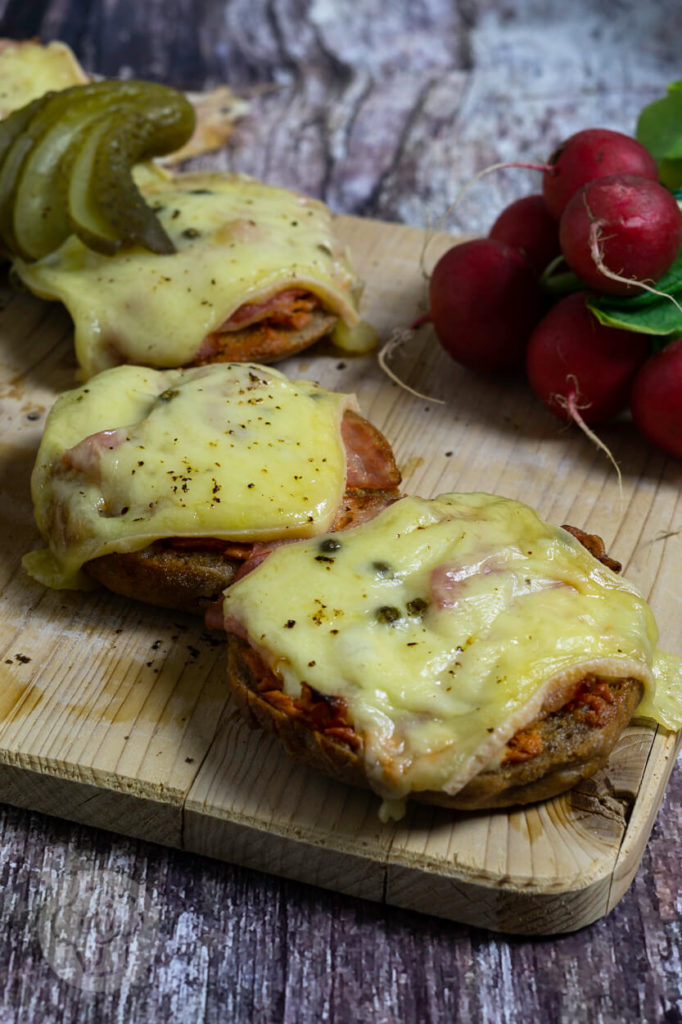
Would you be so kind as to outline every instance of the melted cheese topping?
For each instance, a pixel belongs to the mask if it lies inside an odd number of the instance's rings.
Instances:
[[[303,680],[323,694],[341,696],[360,737],[370,784],[389,801],[419,790],[457,791],[502,749],[511,736],[537,716],[550,689],[577,681],[592,670],[606,677],[633,677],[642,681],[647,693],[641,709],[673,729],[682,725],[682,673],[680,660],[656,653],[657,630],[651,611],[636,588],[602,565],[568,531],[545,524],[525,504],[484,494],[448,494],[431,501],[409,497],[395,503],[371,521],[332,538],[338,546],[332,553],[320,539],[281,547],[224,594],[226,626],[237,624],[283,680],[285,692],[298,697]]]
[[[29,40],[1,46],[0,52],[0,118],[51,90],[58,91],[74,85],[84,84],[88,79],[69,47],[59,42],[52,42],[46,45]]]
[[[70,588],[91,585],[80,570],[84,562],[108,553],[138,550],[163,537],[213,537],[245,541],[312,536],[329,529],[345,489],[346,457],[340,429],[344,410],[355,405],[353,397],[326,391],[310,381],[291,381],[273,369],[247,364],[221,364],[188,370],[160,371],[124,365],[96,376],[88,384],[61,395],[50,412],[32,476],[32,491],[36,521],[48,548],[28,553],[23,562],[29,573],[49,587]]]
[[[72,235],[57,251],[34,263],[15,261],[17,272],[29,289],[40,297],[63,302],[74,320],[76,353],[83,379],[123,362],[160,367],[178,367],[192,362],[206,336],[217,329],[244,303],[258,303],[287,288],[300,287],[315,293],[348,329],[358,325],[357,300],[360,287],[348,261],[346,249],[334,236],[330,212],[322,203],[281,188],[269,186],[247,176],[212,173],[182,175],[170,180],[152,180],[141,186],[146,200],[155,210],[178,251],[171,255],[158,255],[135,248],[109,257],[93,252]]]

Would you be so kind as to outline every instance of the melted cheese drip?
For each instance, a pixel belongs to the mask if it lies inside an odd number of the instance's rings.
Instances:
[[[48,548],[29,553],[24,559],[25,569],[44,584],[60,589],[89,585],[80,569],[84,562],[108,553],[138,550],[163,537],[214,537],[245,541],[311,536],[329,529],[345,489],[346,457],[340,430],[344,409],[354,404],[353,397],[325,391],[310,381],[290,381],[277,371],[249,364],[223,364],[188,370],[162,371],[126,366],[103,372],[84,386],[61,395],[49,415],[31,479],[36,521]]]
[[[633,676],[646,687],[645,711],[674,729],[682,724],[682,673],[679,660],[656,653],[657,629],[650,609],[634,587],[597,561],[566,531],[543,523],[529,507],[510,500],[483,494],[448,494],[431,501],[410,497],[400,500],[369,522],[335,537],[341,546],[329,554],[318,539],[281,547],[224,595],[226,623],[237,622],[283,680],[286,693],[297,697],[303,680],[324,694],[343,696],[356,730],[362,737],[367,774],[372,785],[386,800],[399,799],[411,791],[438,790],[453,794],[497,754],[516,731],[536,717],[550,687],[575,682],[592,669],[607,677]]]
[[[339,315],[346,328],[358,326],[357,301],[360,286],[349,265],[346,249],[333,235],[331,214],[322,203],[284,189],[266,185],[245,175],[186,174],[167,181],[151,179],[142,189],[178,250],[174,255],[157,255],[136,248],[110,257],[93,252],[72,236],[55,252],[33,264],[15,260],[17,272],[29,289],[40,297],[63,302],[74,320],[76,353],[83,379],[123,362],[160,367],[178,367],[192,362],[206,336],[219,328],[243,303],[258,303],[288,287],[300,287],[314,292],[328,309]]]

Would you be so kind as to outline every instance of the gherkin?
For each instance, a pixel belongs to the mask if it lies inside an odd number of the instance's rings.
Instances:
[[[110,255],[124,245],[138,245],[161,254],[175,250],[154,212],[146,205],[132,177],[134,165],[181,147],[194,129],[194,111],[188,100],[176,90],[155,83],[106,81],[77,86],[39,98],[0,122],[0,237],[7,253],[28,260],[39,259],[58,247],[73,232],[89,247]]]

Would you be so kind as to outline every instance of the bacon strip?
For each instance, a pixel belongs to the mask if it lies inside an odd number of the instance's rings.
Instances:
[[[301,683],[301,695],[297,699],[283,693],[281,682],[267,667],[261,658],[253,648],[245,646],[242,652],[242,658],[254,682],[254,688],[264,700],[290,717],[302,720],[307,726],[344,744],[354,751],[361,747],[361,740],[348,718],[346,701],[338,696],[326,696],[305,682]]]
[[[191,365],[197,365],[228,360],[240,362],[245,361],[271,362],[300,350],[330,331],[336,322],[336,315],[325,311],[319,298],[311,292],[291,287],[282,291],[259,303],[244,303],[219,327],[205,337]]]
[[[244,303],[218,328],[216,333],[228,332],[239,330],[258,322],[267,319],[274,323],[300,328],[309,321],[312,310],[320,305],[318,298],[310,292],[303,289],[290,288],[274,295],[261,303]]]

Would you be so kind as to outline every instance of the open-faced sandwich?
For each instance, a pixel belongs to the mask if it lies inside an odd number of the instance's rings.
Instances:
[[[287,357],[329,334],[342,349],[365,350],[375,342],[374,334],[358,317],[360,286],[345,246],[336,237],[332,215],[324,203],[244,175],[215,172],[170,174],[152,160],[181,149],[196,131],[196,109],[183,93],[148,81],[69,81],[68,51],[26,45],[0,51],[10,73],[50,56],[41,89],[54,74],[55,86],[47,91],[23,90],[30,99],[16,107],[23,89],[7,91],[9,111],[0,123],[0,250],[11,260],[17,277],[38,297],[62,302],[74,320],[76,354],[82,380],[123,362],[162,368],[186,367],[218,360],[268,362]]]
[[[106,370],[57,399],[48,417],[31,479],[36,521],[46,546],[24,556],[25,569],[36,579],[53,588],[82,588],[102,584],[122,594],[162,606],[201,613],[236,577],[282,542],[338,531],[373,515],[396,497],[400,478],[390,446],[381,433],[359,414],[354,396],[330,392],[307,380],[290,380],[276,370],[257,365],[220,363],[183,370],[157,370],[128,365]]]
[[[76,353],[82,379],[123,362],[164,368],[195,365],[219,360],[269,362],[294,354],[328,334],[344,345],[360,322],[357,307],[359,283],[351,269],[346,250],[334,235],[331,215],[323,203],[245,176],[214,173],[179,175],[170,180],[152,179],[140,188],[174,246],[173,254],[152,253],[135,246],[110,255],[94,252],[73,234],[54,252],[32,263],[15,257],[14,266],[23,283],[38,297],[61,301],[74,319]]]
[[[347,782],[369,786],[383,798],[383,815],[399,814],[405,797],[467,810],[527,803],[558,795],[601,767],[635,711],[674,729],[682,724],[682,672],[679,660],[656,651],[657,629],[649,607],[634,586],[618,576],[610,559],[601,556],[599,539],[546,524],[529,507],[509,499],[479,493],[443,495],[433,500],[402,497],[370,520],[338,535],[328,534],[279,548],[226,592],[221,609],[228,634],[229,681],[251,721],[276,733],[291,756]]]

